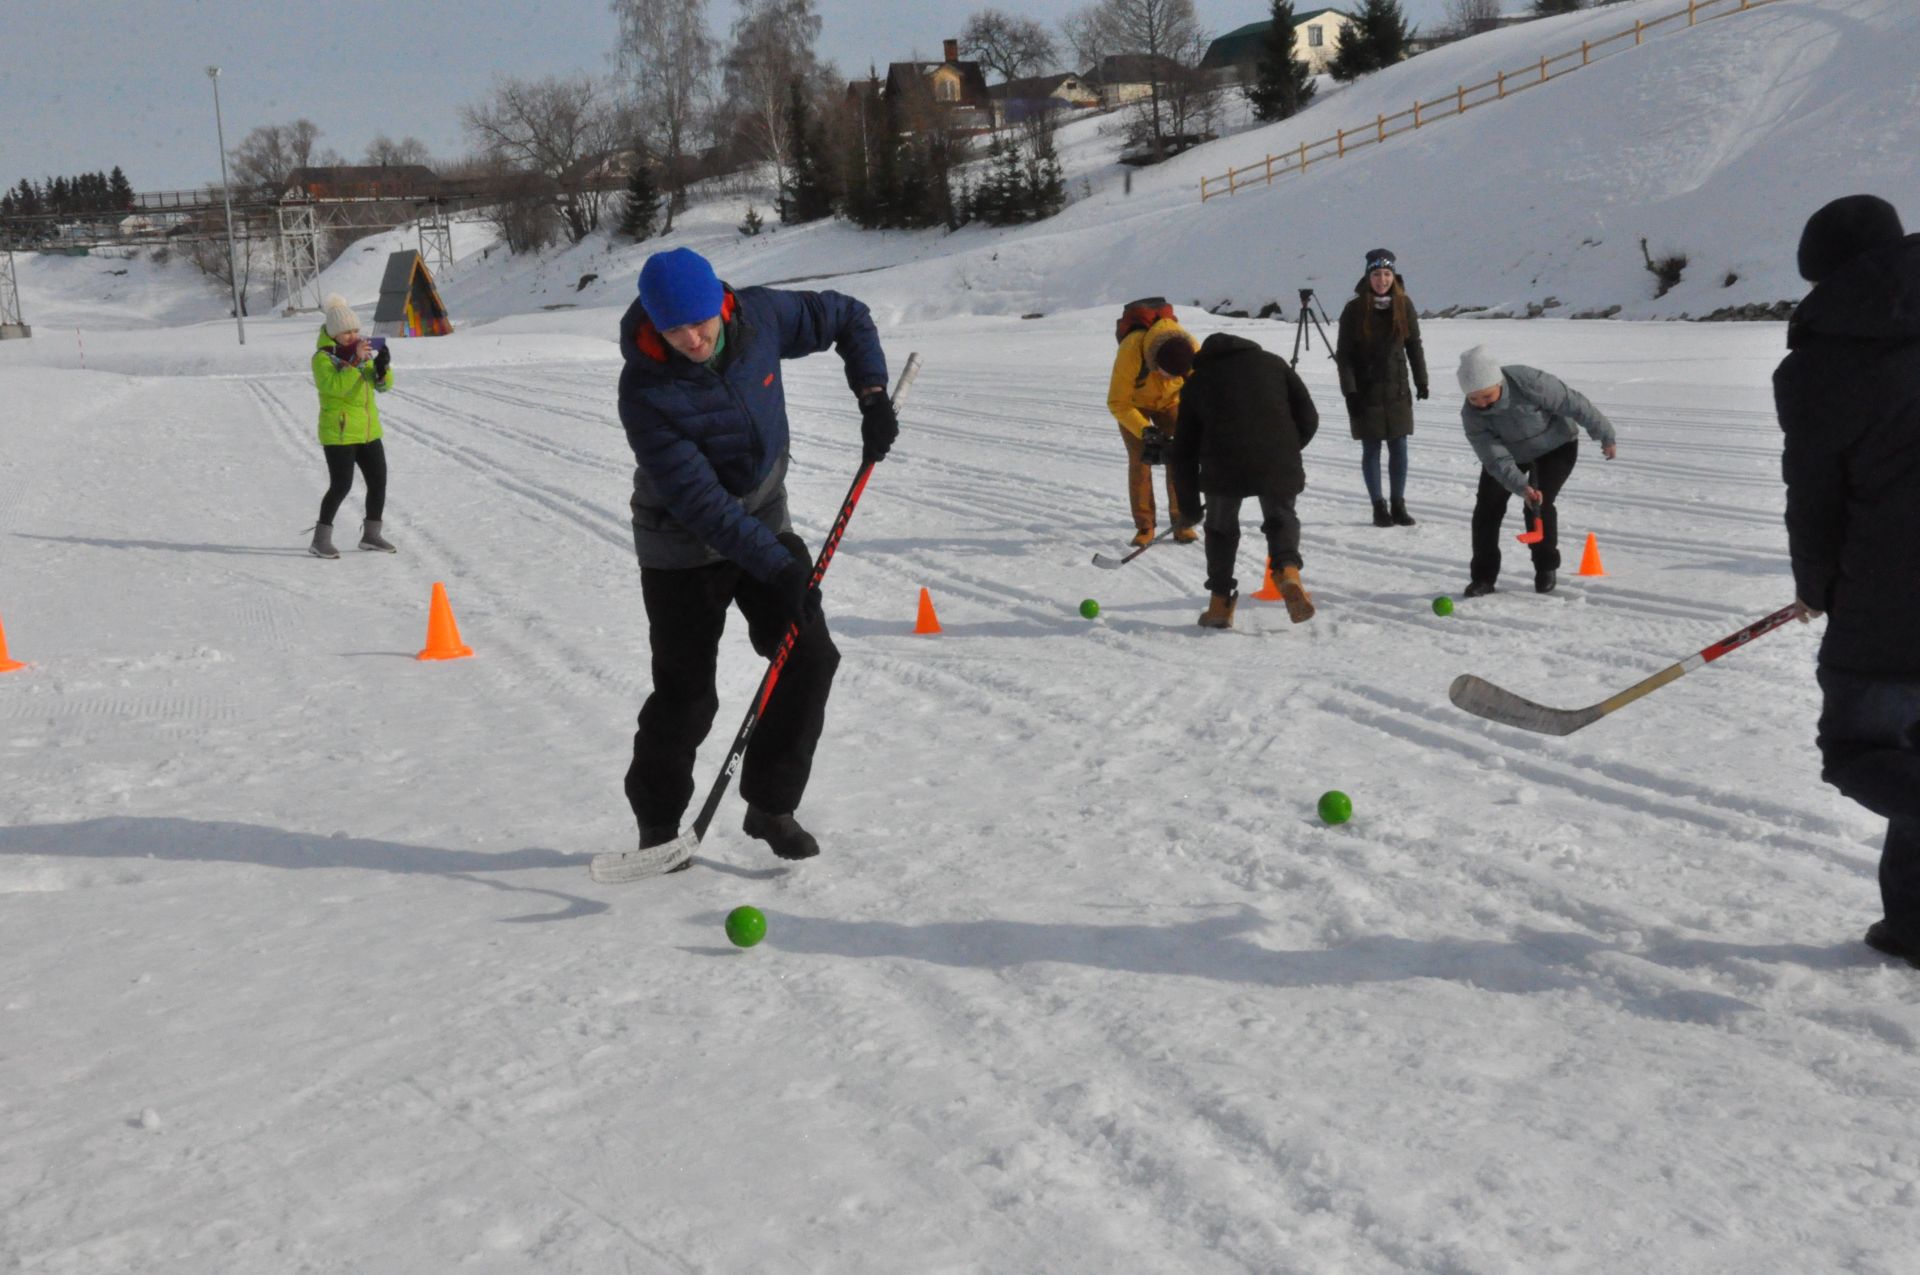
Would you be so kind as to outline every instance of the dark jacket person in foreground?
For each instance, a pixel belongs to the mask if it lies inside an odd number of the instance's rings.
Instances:
[[[1318,428],[1318,413],[1304,384],[1286,361],[1250,340],[1223,332],[1209,335],[1196,356],[1182,395],[1170,466],[1184,520],[1198,520],[1203,492],[1206,505],[1204,524],[1209,604],[1198,623],[1209,628],[1230,628],[1238,596],[1235,566],[1240,537],[1239,513],[1248,497],[1259,500],[1268,555],[1291,619],[1297,623],[1313,616],[1312,601],[1301,583],[1300,528],[1294,501],[1306,485],[1301,453]]]
[[[1776,407],[1783,434],[1789,547],[1800,618],[1828,617],[1817,670],[1824,701],[1818,736],[1825,780],[1890,823],[1878,872],[1884,917],[1869,928],[1865,940],[1875,948],[1920,966],[1920,235],[1906,236],[1895,208],[1877,197],[1860,195],[1834,201],[1813,215],[1797,251],[1800,274],[1816,286],[1798,306],[1787,328],[1788,355],[1774,374]]]
[[[887,369],[874,323],[863,303],[838,293],[727,288],[702,256],[683,248],[654,254],[640,271],[639,294],[621,322],[620,417],[637,462],[631,508],[651,650],[653,689],[641,710],[625,790],[639,825],[641,848],[672,841],[693,791],[693,761],[719,707],[714,683],[718,646],[729,607],[739,608],[756,652],[771,659],[791,624],[801,628],[740,769],[740,791],[748,806],[743,829],[788,860],[812,857],[819,846],[794,815],[804,793],[839,657],[811,582],[813,558],[790,524],[785,485],[790,443],[780,362],[835,348],[845,365],[848,385],[859,399],[865,458],[884,458],[899,428],[886,389]]]

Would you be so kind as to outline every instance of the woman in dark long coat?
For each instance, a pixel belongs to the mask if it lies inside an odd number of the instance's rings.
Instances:
[[[1417,315],[1397,273],[1395,256],[1387,249],[1375,249],[1367,254],[1367,271],[1341,315],[1335,355],[1353,437],[1363,444],[1362,468],[1377,527],[1415,525],[1405,505],[1409,437],[1413,431],[1413,400],[1429,398],[1429,383]],[[1389,456],[1391,503],[1382,496],[1379,452],[1384,442]]]

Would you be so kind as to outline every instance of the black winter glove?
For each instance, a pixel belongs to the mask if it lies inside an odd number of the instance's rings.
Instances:
[[[897,416],[885,390],[876,390],[860,399],[863,463],[877,462],[885,458],[898,436],[899,428]]]
[[[811,582],[812,568],[796,561],[781,569],[770,583],[780,607],[782,618],[788,625],[798,625],[803,631],[819,620],[821,613],[821,593]]]
[[[1430,396],[1430,387],[1426,384],[1422,383],[1416,387],[1416,397],[1420,400],[1427,400]]]
[[[1141,434],[1142,448],[1142,462],[1150,466],[1162,464],[1164,458],[1164,453],[1169,441],[1166,435],[1157,425],[1147,425]]]
[[[376,352],[372,362],[372,365],[376,379],[384,379],[391,360],[390,351],[384,347]]]

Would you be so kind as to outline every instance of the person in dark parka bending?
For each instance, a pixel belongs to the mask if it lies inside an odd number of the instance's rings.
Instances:
[[[1920,967],[1920,235],[1906,236],[1895,208],[1873,195],[1838,199],[1812,215],[1797,250],[1800,274],[1816,286],[1794,311],[1786,334],[1790,352],[1774,373],[1775,406],[1784,435],[1783,469],[1790,554],[1800,619],[1827,616],[1817,673],[1824,700],[1817,734],[1825,781],[1890,822],[1878,871],[1884,916],[1865,933],[1868,945]]]
[[[1170,465],[1184,520],[1197,522],[1204,492],[1204,526],[1209,604],[1198,623],[1207,628],[1231,628],[1238,592],[1234,571],[1240,536],[1239,513],[1245,498],[1259,500],[1269,559],[1291,619],[1299,623],[1314,615],[1311,599],[1301,582],[1300,525],[1294,502],[1306,485],[1301,453],[1318,428],[1318,412],[1303,382],[1285,360],[1245,338],[1216,332],[1203,342],[1183,391]]]
[[[847,383],[859,399],[864,458],[883,459],[898,433],[884,356],[867,306],[841,293],[728,288],[701,255],[683,248],[651,255],[640,272],[638,297],[621,320],[620,416],[637,463],[631,509],[651,649],[653,689],[641,710],[625,787],[644,848],[673,841],[692,792],[695,755],[718,709],[715,678],[718,645],[729,606],[739,607],[755,650],[771,659],[791,624],[801,628],[741,766],[740,791],[748,806],[743,828],[788,860],[817,855],[817,841],[794,817],[808,780],[839,655],[824,621],[807,545],[791,531],[785,486],[790,443],[780,362],[834,348],[845,364]]]

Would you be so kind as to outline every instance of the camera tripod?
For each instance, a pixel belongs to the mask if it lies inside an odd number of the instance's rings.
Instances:
[[[1303,348],[1310,349],[1312,337],[1308,324],[1318,331],[1330,359],[1335,358],[1334,343],[1328,336],[1322,320],[1326,320],[1325,310],[1320,306],[1312,288],[1300,288],[1298,292],[1300,303],[1293,353],[1290,363],[1296,370]]]

